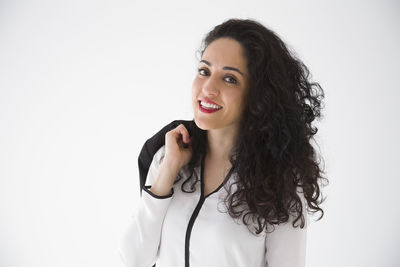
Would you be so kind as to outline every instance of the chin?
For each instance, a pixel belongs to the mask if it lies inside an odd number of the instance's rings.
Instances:
[[[194,121],[197,127],[203,130],[209,130],[214,128],[216,127],[212,127],[215,125],[210,124],[210,123],[203,119],[201,119],[194,117]]]
[[[203,130],[208,130],[221,128],[220,127],[219,125],[215,125],[215,123],[210,123],[205,120],[202,120],[195,117],[194,120],[195,123],[197,127]]]
[[[197,127],[203,130],[209,130],[209,128],[207,124],[208,123],[200,122],[202,121],[198,122],[200,121],[196,118],[194,118],[194,121]]]

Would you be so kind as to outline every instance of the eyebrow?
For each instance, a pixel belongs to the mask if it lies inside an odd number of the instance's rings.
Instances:
[[[243,76],[245,75],[238,69],[233,67],[228,66],[224,66],[223,69],[226,70],[230,70],[235,71],[239,73]],[[200,60],[200,62],[203,62],[209,66],[213,65],[208,61],[206,60]]]

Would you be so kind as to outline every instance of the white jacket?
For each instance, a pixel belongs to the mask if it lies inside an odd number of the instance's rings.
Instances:
[[[228,194],[224,186],[229,186],[237,176],[235,172],[230,172],[222,185],[207,196],[203,196],[203,178],[201,174],[202,166],[197,166],[195,170],[200,180],[196,184],[196,191],[192,193],[181,192],[181,185],[187,174],[184,167],[180,172],[184,177],[172,187],[171,193],[165,196],[158,196],[149,191],[151,185],[156,178],[159,165],[165,153],[165,146],[162,146],[154,155],[147,176],[140,201],[126,228],[121,237],[119,248],[121,258],[127,267],[152,267],[155,263],[157,267],[255,267],[305,267],[306,236],[308,217],[305,211],[306,225],[303,229],[292,227],[292,221],[275,226],[275,231],[265,234],[265,231],[257,235],[251,233],[241,220],[234,220],[229,216],[222,200]]]

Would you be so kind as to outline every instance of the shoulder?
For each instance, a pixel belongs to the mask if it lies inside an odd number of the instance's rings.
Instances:
[[[296,192],[300,200],[302,207],[302,215],[304,216],[305,222],[305,227],[308,227],[309,223],[309,219],[307,211],[308,207],[307,201],[304,195],[304,191],[303,191],[302,187],[298,186],[296,188]],[[294,215],[291,214],[290,222],[294,221],[298,214]]]

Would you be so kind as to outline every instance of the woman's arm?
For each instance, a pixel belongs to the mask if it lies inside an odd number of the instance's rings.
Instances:
[[[295,228],[291,225],[295,217],[291,216],[288,222],[282,224],[276,225],[274,231],[271,233],[267,233],[266,238],[265,263],[265,267],[305,267],[306,247],[306,239],[307,229],[309,222],[307,212],[305,212],[305,199],[301,192],[300,198],[303,202],[303,214],[305,218],[305,225],[303,229],[297,227]],[[299,220],[296,225],[300,222]]]
[[[121,258],[125,265],[131,267],[144,267],[151,266],[156,262],[158,254],[163,221],[168,208],[173,196],[173,187],[168,194],[158,195],[150,190],[152,183],[156,181],[158,176],[163,170],[159,163],[164,153],[164,147],[161,147],[154,156],[147,175],[146,182],[142,189],[142,195],[137,207],[132,215],[128,224],[120,239],[119,250]]]

